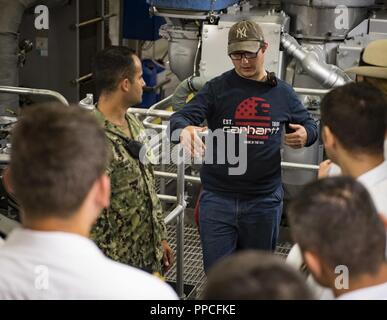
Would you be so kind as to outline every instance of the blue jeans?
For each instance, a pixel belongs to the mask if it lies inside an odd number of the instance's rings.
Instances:
[[[203,254],[204,269],[206,273],[214,263],[223,257],[230,255],[237,250],[250,249],[269,250],[274,251],[276,246],[279,231],[279,227],[282,211],[283,188],[281,184],[273,193],[266,196],[258,196],[250,198],[221,194],[206,190],[203,190],[200,200],[200,214],[199,218],[201,239]]]

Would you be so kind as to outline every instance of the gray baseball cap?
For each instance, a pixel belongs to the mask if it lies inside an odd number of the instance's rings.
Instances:
[[[260,26],[256,23],[252,21],[247,20],[243,20],[235,24],[230,28],[228,36],[228,54],[239,51],[253,52],[257,52],[261,48],[264,41],[264,37],[263,32]]]

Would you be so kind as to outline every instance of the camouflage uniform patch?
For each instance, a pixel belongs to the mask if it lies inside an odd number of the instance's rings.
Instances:
[[[161,262],[163,255],[161,241],[166,238],[166,229],[162,207],[155,190],[155,183],[152,164],[143,165],[139,160],[132,157],[125,148],[125,134],[116,126],[105,119],[102,113],[95,109],[94,113],[104,128],[112,149],[112,159],[107,169],[108,174],[111,180],[111,201],[110,208],[103,211],[91,233],[91,237],[107,256],[114,260],[140,268],[146,268],[156,272],[162,272]],[[133,114],[127,114],[126,118],[133,139],[143,143],[144,129],[140,121]]]

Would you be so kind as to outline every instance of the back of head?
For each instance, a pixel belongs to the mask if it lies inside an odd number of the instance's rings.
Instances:
[[[383,95],[379,90],[370,84],[362,82],[360,83],[350,83],[335,89],[328,93],[323,99],[321,105],[321,120],[324,126],[327,126],[337,138],[346,150],[356,152],[371,154],[383,154],[384,138],[386,130],[387,105]]]
[[[363,273],[371,274],[376,272],[385,258],[386,237],[383,223],[380,219],[370,196],[365,187],[355,180],[348,176],[322,179],[305,186],[302,192],[291,202],[288,213],[291,230],[294,239],[299,245],[303,252],[307,251],[312,252],[322,259],[333,271],[338,265],[346,265],[350,271],[350,276],[356,276]]]
[[[203,298],[209,300],[216,300],[220,299],[233,300],[301,300],[312,298],[303,278],[283,261],[269,253],[250,250],[237,253],[222,260],[211,269],[208,276],[206,287],[203,294]]]
[[[24,212],[30,218],[44,218],[50,216],[61,218],[67,218],[80,207],[95,181],[103,174],[107,165],[109,156],[108,146],[104,132],[92,114],[75,106],[67,107],[60,105],[48,105],[32,106],[24,110],[12,133],[12,146],[10,167],[11,171],[11,181],[16,197]]]
[[[127,47],[121,46],[111,46],[97,53],[94,63],[94,71],[93,73],[96,84],[97,93],[98,97],[102,93],[108,94],[114,91],[117,87],[120,81],[125,78],[132,79],[135,73],[134,56],[134,52]]]

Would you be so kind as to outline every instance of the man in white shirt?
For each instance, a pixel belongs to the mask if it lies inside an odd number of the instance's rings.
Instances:
[[[353,83],[334,89],[325,96],[321,105],[322,135],[326,152],[330,159],[321,164],[319,178],[332,174],[331,170],[332,162],[340,167],[343,175],[348,175],[363,183],[371,195],[380,214],[387,218],[387,162],[384,158],[384,140],[386,129],[387,105],[381,92],[368,83]]]
[[[321,106],[322,136],[326,153],[330,159],[320,164],[319,179],[328,176],[347,175],[357,179],[366,187],[372,198],[378,211],[383,219],[387,221],[387,162],[384,157],[383,148],[386,126],[387,106],[382,93],[373,86],[365,82],[347,84],[333,90],[324,97]],[[288,263],[298,268],[303,264],[297,243],[292,249],[287,259]],[[328,299],[332,296],[328,291],[316,286],[312,278],[308,279],[317,296],[323,299]]]
[[[87,238],[91,228],[103,208],[109,206],[110,192],[110,182],[105,173],[109,158],[108,147],[104,132],[92,115],[75,107],[66,108],[61,105],[34,106],[26,110],[13,131],[10,168],[5,172],[4,179],[9,191],[15,194],[21,209],[22,228],[14,229],[0,249],[0,299],[178,299],[171,287],[149,274],[106,258],[93,242]]]
[[[319,179],[328,176],[345,175],[350,176],[358,180],[366,187],[372,198],[379,213],[387,220],[387,162],[384,158],[383,147],[386,128],[386,114],[387,106],[383,99],[382,93],[368,83],[353,83],[334,89],[325,96],[321,105],[322,136],[326,153],[330,159],[320,164]],[[300,257],[299,247],[295,244],[288,257],[287,262],[298,268],[303,263]],[[309,278],[309,282],[320,299],[328,299],[333,296],[327,290],[323,290],[314,283],[313,279]]]
[[[379,39],[369,43],[365,49],[360,62],[359,66],[346,70],[347,73],[351,73],[356,75],[356,81],[369,83],[377,88],[387,97],[387,56],[385,53],[387,49],[387,39]],[[380,188],[374,187],[375,183],[380,183],[382,181],[387,181],[386,177],[387,173],[386,164],[369,174],[368,173],[361,177],[357,177],[367,188],[373,197],[379,211],[384,212],[387,217],[386,186],[386,182]],[[322,162],[319,176],[332,176],[342,174],[339,166],[329,160]],[[384,158],[387,159],[387,131],[385,132],[384,149]],[[340,99],[340,101],[349,104],[348,101]],[[346,134],[352,134],[352,129],[351,131]],[[378,119],[378,121],[382,121],[384,119]],[[387,102],[384,107],[387,108]],[[384,189],[384,192],[380,189]]]
[[[292,236],[301,249],[303,259],[309,270],[319,284],[332,290],[337,299],[387,299],[387,265],[385,261],[386,235],[383,223],[379,217],[369,193],[362,184],[350,177],[335,177],[322,179],[305,186],[303,192],[292,201],[288,213]]]

